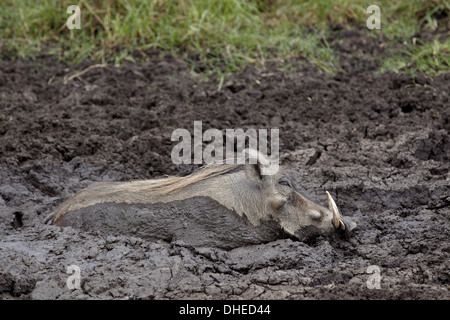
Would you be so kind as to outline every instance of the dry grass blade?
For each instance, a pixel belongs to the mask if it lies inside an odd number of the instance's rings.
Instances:
[[[63,82],[64,84],[68,84],[67,83],[75,78],[79,78],[81,76],[85,74],[91,70],[98,68],[103,68],[107,67],[107,64],[96,64],[88,67],[81,71],[74,74],[70,76],[65,76]]]

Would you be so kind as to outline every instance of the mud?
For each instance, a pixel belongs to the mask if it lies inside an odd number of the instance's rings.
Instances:
[[[339,54],[342,70],[334,75],[324,74],[298,60],[295,71],[281,71],[269,64],[264,71],[250,68],[226,81],[219,92],[216,82],[206,81],[180,59],[154,52],[145,64],[126,64],[120,67],[95,68],[65,83],[64,79],[94,64],[88,61],[75,66],[58,63],[54,57],[41,55],[29,60],[3,61],[0,67],[0,298],[5,299],[242,299],[449,299],[450,245],[450,103],[449,99],[450,73],[434,78],[375,73],[384,52],[379,39],[370,38],[357,31],[340,31],[330,42]],[[203,121],[203,128],[280,128],[281,164],[289,167],[301,191],[317,202],[326,205],[325,189],[332,194],[343,215],[349,217],[359,225],[351,238],[320,237],[309,243],[285,239],[228,250],[188,245],[181,241],[149,241],[141,238],[44,225],[45,216],[77,191],[97,181],[125,181],[191,173],[197,166],[172,164],[170,154],[175,143],[169,140],[175,128],[193,129],[193,120]],[[69,290],[67,285],[69,265],[78,265],[81,271],[81,288]],[[379,290],[375,283],[379,274]]]

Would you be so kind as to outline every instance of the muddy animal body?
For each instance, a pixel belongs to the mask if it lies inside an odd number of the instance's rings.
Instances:
[[[208,197],[195,197],[183,200],[177,200],[166,203],[144,204],[100,203],[81,209],[70,211],[59,219],[55,224],[64,226],[68,225],[88,231],[96,231],[100,230],[108,234],[124,234],[151,240],[162,240],[170,242],[177,240],[181,240],[194,246],[219,247],[225,249],[229,249],[246,244],[255,244],[273,241],[286,236],[281,228],[271,221],[263,222],[260,226],[255,228],[246,218],[240,216]]]
[[[82,190],[77,193],[46,218],[55,225],[76,227],[84,230],[104,232],[110,234],[126,234],[152,240],[160,239],[168,241],[181,240],[196,246],[213,246],[227,249],[245,245],[267,242],[284,237],[292,236],[303,240],[313,234],[318,234],[348,231],[354,226],[339,215],[333,200],[329,195],[330,209],[320,206],[302,196],[295,188],[288,177],[281,172],[274,175],[261,175],[262,169],[267,162],[259,153],[253,153],[258,160],[256,164],[232,165],[210,165],[187,177],[171,177],[163,179],[125,182],[99,183]]]

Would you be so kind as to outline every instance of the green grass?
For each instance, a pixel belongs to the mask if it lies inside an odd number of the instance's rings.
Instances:
[[[433,42],[425,43],[403,49],[401,53],[394,53],[391,58],[385,60],[379,72],[393,71],[394,72],[404,72],[413,75],[421,73],[433,76],[449,72],[450,68],[450,38],[442,42],[435,39]]]
[[[269,60],[287,64],[291,57],[301,56],[324,71],[332,73],[339,68],[333,49],[327,41],[330,36],[329,25],[334,24],[364,28],[368,15],[365,10],[370,4],[377,4],[381,8],[382,29],[367,32],[382,33],[391,43],[401,43],[411,38],[414,33],[421,29],[437,30],[448,22],[450,7],[448,0],[395,0],[389,1],[343,0],[339,1],[319,0],[216,0],[141,1],[133,0],[77,0],[81,10],[81,30],[70,30],[64,25],[69,15],[65,10],[74,0],[3,0],[0,12],[0,27],[2,34],[0,48],[16,56],[26,57],[44,50],[55,54],[62,60],[76,63],[88,58],[99,61],[119,64],[127,60],[133,61],[136,51],[144,54],[153,48],[186,56],[190,53],[196,53],[208,72],[216,72],[222,81],[225,74],[238,71],[248,64],[264,67]],[[448,71],[448,41],[440,42],[434,42],[408,46],[384,64],[383,70],[406,71],[416,70],[432,74]]]

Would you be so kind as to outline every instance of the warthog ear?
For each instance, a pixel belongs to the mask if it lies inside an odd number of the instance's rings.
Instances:
[[[248,162],[245,166],[246,174],[251,178],[257,179],[263,181],[267,181],[267,182],[271,181],[270,177],[264,174],[263,170],[270,167],[271,163],[263,154],[258,151],[254,149],[243,149],[242,153],[246,161],[248,158]]]

